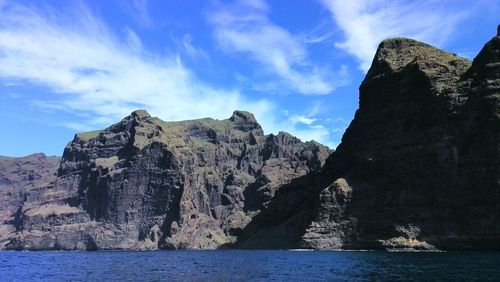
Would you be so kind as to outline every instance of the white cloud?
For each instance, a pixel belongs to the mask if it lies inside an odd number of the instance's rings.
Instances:
[[[279,125],[282,131],[292,132],[293,134],[297,136],[303,141],[308,141],[313,140],[330,147],[335,149],[338,144],[332,143],[332,133],[336,133],[322,124],[319,124],[320,120],[315,118],[309,118],[304,116],[298,115],[293,115],[289,117],[288,123],[287,121],[277,125]]]
[[[300,117],[295,121],[280,117],[275,105],[267,100],[250,100],[237,90],[222,89],[213,87],[196,79],[190,69],[183,64],[177,55],[160,55],[148,53],[137,34],[130,28],[124,28],[120,34],[113,34],[106,25],[92,14],[87,7],[81,6],[74,10],[62,12],[18,5],[9,3],[0,9],[0,79],[13,86],[27,84],[42,86],[44,90],[32,103],[45,111],[53,113],[64,112],[74,114],[76,118],[62,120],[52,125],[66,127],[78,131],[86,131],[105,127],[119,120],[137,108],[145,108],[152,114],[166,120],[181,120],[205,117],[211,117],[221,119],[228,118],[235,109],[247,110],[254,113],[266,132],[287,131],[304,141],[315,140],[331,146],[328,129],[315,123],[315,118],[308,115]],[[56,98],[49,98],[42,94],[48,91],[56,94]],[[190,39],[184,38],[184,43],[191,44]],[[315,114],[314,107],[308,114]]]
[[[288,121],[294,126],[303,125],[307,125],[311,127],[317,126],[323,119],[315,117],[323,111],[321,101],[311,101],[310,107],[305,107],[302,114],[291,114],[287,111],[284,111],[284,114],[288,117]]]
[[[456,11],[454,1],[427,0],[410,2],[398,1],[370,0],[354,0],[350,1],[338,0],[320,0],[331,13],[333,19],[346,36],[345,40],[335,44],[336,47],[344,50],[357,58],[363,71],[368,71],[377,47],[380,42],[387,38],[401,36],[409,37],[424,41],[438,46],[444,43],[459,21],[464,18],[465,13]]]
[[[330,119],[324,119],[320,117],[323,111],[321,101],[311,101],[309,106],[305,107],[301,114],[292,114],[288,111],[284,109],[283,113],[286,118],[278,120],[271,120],[270,125],[264,124],[269,128],[273,128],[272,132],[284,131],[289,132],[300,138],[303,141],[307,141],[314,140],[335,149],[338,144],[331,141],[338,139],[340,132],[335,129],[337,128],[332,128],[333,124]]]
[[[321,124],[315,124],[312,121],[310,124],[292,121],[290,119],[280,120],[275,120],[274,117],[270,117],[270,119],[263,120],[262,126],[269,129],[269,132],[278,133],[276,132],[283,131],[288,132],[296,136],[303,141],[308,141],[313,140],[318,142],[331,148],[335,148],[338,144],[332,142],[332,138],[331,132],[328,128]]]
[[[336,73],[329,68],[313,64],[308,57],[306,46],[306,40],[292,34],[283,28],[270,21],[268,17],[269,8],[264,1],[240,1],[229,5],[216,7],[208,16],[209,21],[214,27],[215,38],[224,50],[232,52],[246,53],[263,67],[265,72],[278,76],[283,82],[281,86],[285,85],[293,90],[304,94],[319,95],[331,93],[334,89],[347,83],[346,74],[346,66]],[[312,41],[318,42],[325,38],[313,38]]]
[[[335,147],[336,149],[337,144],[332,143],[330,137],[330,133],[328,129],[321,125],[318,125],[303,129],[294,129],[295,131],[302,141],[306,141],[313,140],[334,149]]]
[[[75,123],[67,122],[67,126],[74,129],[82,123],[81,130],[109,125],[109,121],[116,121],[138,108],[145,108],[152,114],[167,120],[179,120],[203,117],[228,118],[235,109],[249,110],[262,117],[270,114],[273,104],[265,100],[249,101],[236,90],[217,89],[198,81],[189,69],[185,67],[176,55],[160,56],[143,51],[139,37],[130,29],[125,29],[125,36],[122,40],[113,33],[85,7],[81,6],[73,11],[58,12],[51,10],[45,10],[8,3],[0,11],[0,78],[10,81],[20,81],[43,86],[50,91],[58,94],[58,98],[50,100],[43,96],[36,101],[37,105],[50,109],[70,112],[81,116],[84,120]]]
[[[302,123],[303,124],[308,125],[312,125],[317,119],[304,116],[305,115],[293,115],[289,117],[289,120],[294,124]]]

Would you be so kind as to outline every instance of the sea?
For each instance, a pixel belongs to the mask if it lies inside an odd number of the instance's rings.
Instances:
[[[60,251],[14,252],[0,252],[0,281],[500,281],[500,252],[434,252],[430,253],[420,252],[415,253],[368,251],[278,251],[221,250],[219,251],[159,251],[139,252],[117,251],[78,252]]]

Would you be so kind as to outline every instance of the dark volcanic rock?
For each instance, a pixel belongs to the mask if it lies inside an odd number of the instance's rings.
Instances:
[[[14,237],[16,229],[12,223],[15,219],[16,213],[25,200],[37,194],[39,190],[47,189],[56,178],[56,172],[61,158],[53,156],[47,157],[42,152],[24,157],[17,158],[0,156],[0,249]]]
[[[17,191],[25,190],[30,188],[43,186],[53,181],[56,177],[57,168],[59,167],[60,157],[52,156],[47,157],[42,153],[38,153],[23,157],[10,157],[0,156],[0,190],[9,189],[13,189]]]
[[[164,122],[143,111],[136,111],[118,123],[104,130],[78,134],[66,148],[56,178],[51,174],[55,168],[55,159],[48,165],[43,156],[17,168],[13,159],[0,159],[0,202],[2,209],[0,231],[0,248],[15,249],[133,249],[186,248],[201,249],[225,247],[260,248],[377,249],[403,250],[472,249],[500,250],[500,33],[486,44],[473,62],[418,41],[402,38],[389,39],[381,43],[368,73],[360,88],[359,107],[337,150],[333,153],[316,142],[303,142],[287,133],[266,136],[252,114],[237,110],[229,120],[204,119],[178,122]]]
[[[314,142],[304,142],[282,131],[277,135],[264,135],[261,127],[251,113],[236,110],[229,120],[204,119],[178,122],[166,122],[150,116],[146,111],[140,110],[134,112],[120,122],[104,130],[77,134],[72,142],[67,145],[57,175],[51,186],[47,186],[35,195],[17,203],[18,207],[8,215],[12,218],[7,222],[10,240],[4,243],[6,249],[141,249],[174,248],[209,249],[232,245],[243,229],[268,203],[278,188],[296,178],[320,169],[331,152],[328,148]]]
[[[341,144],[328,160],[321,172],[303,177],[283,188],[264,211],[250,223],[241,238],[240,246],[248,248],[274,246],[276,238],[284,234],[292,234],[283,246],[290,248],[356,248],[412,250],[445,249],[500,249],[500,36],[495,36],[483,49],[472,63],[455,55],[414,40],[402,38],[390,39],[381,43],[368,73],[360,88],[359,108],[344,136]]]

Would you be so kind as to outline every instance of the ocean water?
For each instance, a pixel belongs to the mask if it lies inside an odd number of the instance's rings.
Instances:
[[[405,253],[371,252],[336,252],[316,251],[312,252],[286,251],[256,251],[227,250],[223,251],[170,251],[136,252],[107,251],[89,252],[0,252],[0,281],[407,281],[412,280],[429,281],[500,281],[500,253],[488,252]]]

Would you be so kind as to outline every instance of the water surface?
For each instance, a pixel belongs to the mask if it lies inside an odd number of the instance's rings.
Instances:
[[[0,252],[0,281],[151,281],[240,281],[244,280],[257,281],[271,280],[276,281],[350,281],[409,280],[434,281],[438,280],[475,281],[500,281],[500,253],[462,252],[432,253],[345,252],[254,251],[229,250],[225,251],[167,251],[143,252]]]

